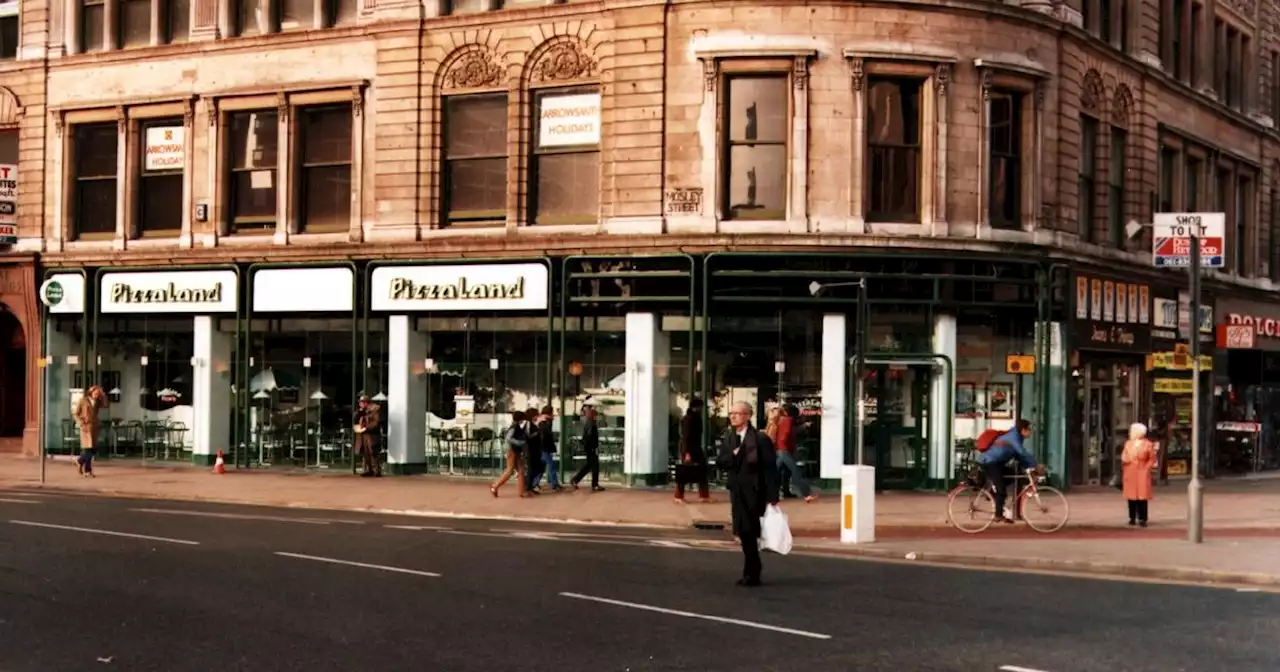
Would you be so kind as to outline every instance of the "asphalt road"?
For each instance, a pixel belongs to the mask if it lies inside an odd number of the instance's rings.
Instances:
[[[696,534],[380,516],[0,491],[0,669],[7,672],[81,670],[327,670],[500,671],[524,669],[590,670],[758,670],[1085,671],[1280,670],[1280,595],[1261,592],[894,564],[816,557],[766,556],[764,588],[735,588],[741,555],[702,547]],[[723,540],[723,533],[708,533],[700,539]]]

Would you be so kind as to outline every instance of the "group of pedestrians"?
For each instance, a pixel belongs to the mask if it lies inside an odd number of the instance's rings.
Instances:
[[[500,489],[515,475],[520,498],[541,495],[544,475],[552,492],[562,491],[556,460],[557,446],[552,424],[553,410],[548,404],[541,409],[531,408],[526,411],[512,412],[512,422],[505,432],[506,456],[504,473],[490,486],[491,495],[498,498]],[[590,475],[592,492],[603,491],[599,484],[599,435],[594,404],[585,404],[583,410],[583,425],[581,445],[586,457],[586,463],[570,481],[570,485],[575,491],[586,477]]]

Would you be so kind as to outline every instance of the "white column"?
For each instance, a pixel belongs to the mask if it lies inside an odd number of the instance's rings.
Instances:
[[[429,335],[414,330],[412,317],[404,315],[393,315],[388,320],[388,383],[385,421],[387,429],[387,460],[390,471],[401,473],[421,471],[425,469],[426,411],[426,388],[425,361],[428,351]]]
[[[850,401],[847,397],[849,362],[846,315],[840,314],[823,315],[821,365],[821,394],[822,414],[820,422],[820,479],[842,479],[846,447],[846,423]]]
[[[192,425],[193,461],[200,463],[212,463],[212,458],[219,450],[228,451],[232,450],[230,426],[232,397],[230,368],[233,336],[217,330],[217,318],[209,316],[196,316],[193,321]]]
[[[629,483],[637,484],[654,484],[664,482],[668,469],[668,448],[670,389],[668,367],[670,352],[667,336],[661,330],[658,316],[651,313],[627,313],[625,325],[626,390],[625,403],[626,430],[624,436],[624,473]]]
[[[948,478],[948,471],[952,466],[950,462],[953,449],[950,437],[954,424],[954,387],[950,385],[944,368],[933,375],[931,383],[929,425],[929,478],[939,480]],[[932,352],[947,356],[954,366],[957,350],[957,320],[955,315],[935,314],[933,327]]]
[[[47,323],[45,333],[48,362],[44,370],[45,380],[45,394],[43,415],[45,426],[45,448],[56,448],[62,445],[63,432],[62,425],[63,421],[72,418],[71,387],[73,380],[72,370],[81,365],[72,366],[68,361],[68,355],[82,357],[81,344],[77,342],[71,329],[61,331],[51,328],[53,323]]]

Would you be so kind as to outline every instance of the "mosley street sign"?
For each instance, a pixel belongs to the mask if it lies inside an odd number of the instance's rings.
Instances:
[[[510,264],[398,266],[382,266],[374,269],[370,282],[371,308],[376,311],[394,312],[447,311],[503,311],[546,310],[548,306],[549,271],[542,263],[514,263]]]
[[[203,270],[192,271],[107,272],[100,277],[100,304],[102,313],[234,313],[237,307],[237,275],[232,270]]]
[[[1197,236],[1200,244],[1200,265],[1204,268],[1220,268],[1224,266],[1225,244],[1225,213],[1155,213],[1154,218],[1153,245],[1154,265],[1158,267],[1189,267],[1191,263],[1191,236]]]

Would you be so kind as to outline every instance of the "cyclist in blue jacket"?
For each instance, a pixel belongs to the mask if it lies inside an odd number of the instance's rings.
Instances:
[[[994,495],[997,519],[1005,523],[1013,523],[1012,519],[1005,515],[1005,504],[1011,471],[1007,469],[1008,463],[1013,460],[1017,461],[1019,469],[1023,471],[1034,469],[1038,466],[1036,460],[1024,447],[1024,442],[1032,435],[1031,422],[1025,419],[1019,419],[1013,428],[995,440],[987,450],[978,453],[977,462],[981,467],[987,480],[995,490]]]

